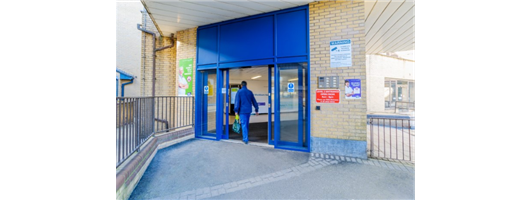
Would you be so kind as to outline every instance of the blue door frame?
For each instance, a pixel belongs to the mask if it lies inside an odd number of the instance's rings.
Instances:
[[[196,138],[200,138],[214,140],[229,139],[229,98],[230,94],[229,85],[229,69],[211,69],[205,70],[197,71],[197,80],[196,95],[197,106],[196,120],[200,125],[196,126]],[[298,72],[298,123],[298,142],[280,141],[281,132],[280,127],[281,122],[280,115],[280,82],[275,80],[280,80],[280,69],[277,63],[268,67],[268,93],[269,91],[268,102],[269,105],[268,110],[268,144],[273,145],[275,148],[309,152],[310,148],[309,137],[310,123],[309,110],[305,110],[307,122],[304,127],[304,110],[303,97],[302,90],[304,89],[303,76],[303,68],[300,64],[297,68]],[[216,134],[208,133],[207,129],[208,125],[208,102],[207,95],[204,94],[204,88],[208,83],[208,74],[216,74],[216,120]],[[303,146],[304,128],[306,128],[306,133],[307,148]],[[272,137],[272,113],[275,113],[274,118],[274,137]],[[307,80],[309,80],[309,73],[306,73],[306,86],[308,89]],[[306,99],[307,107],[309,107],[310,100]],[[274,102],[272,102],[272,95],[274,95]],[[274,86],[272,83],[272,78],[274,78]],[[305,68],[308,72],[309,67]],[[226,123],[223,123],[223,117],[224,119]],[[272,71],[274,68],[274,74]],[[274,87],[274,93],[272,90]],[[225,92],[223,95],[223,89]],[[309,95],[307,91],[306,95]]]
[[[224,133],[222,137],[222,139],[229,139],[229,118],[230,106],[229,108],[230,103],[229,99],[230,95],[229,78],[229,70],[223,70],[225,74],[226,77],[224,78],[226,79],[225,83],[225,87],[223,88],[225,91],[225,99],[226,101],[224,102],[225,106],[225,123],[226,121]]]
[[[196,121],[196,126],[195,134],[196,138],[200,138],[214,140],[218,140],[218,133],[208,133],[208,102],[207,95],[204,94],[205,86],[208,86],[208,75],[216,73],[217,70],[213,69],[214,70],[207,70],[197,71],[196,78],[196,100],[195,105],[201,105],[197,107],[195,115]],[[218,106],[216,103],[216,110]],[[217,74],[217,78],[219,78]],[[218,94],[216,90],[216,94]],[[218,115],[215,116],[218,117]],[[214,83],[217,84],[219,83]]]
[[[310,148],[310,89],[309,82],[310,78],[309,23],[309,9],[307,5],[222,22],[198,27],[197,31],[196,74],[196,125],[196,137],[215,140],[228,139],[229,127],[229,74],[228,69],[247,66],[264,65],[269,65],[269,81],[268,86],[269,96],[268,100],[269,105],[268,127],[269,143],[277,148],[309,152]],[[298,68],[298,88],[306,90],[306,107],[304,107],[302,96],[298,97],[299,105],[298,142],[280,142],[280,124],[279,73],[278,64],[287,63],[300,63],[307,62],[305,89],[302,81],[302,68]],[[207,99],[204,98],[203,91],[204,84],[207,78],[207,73],[216,72],[216,134],[208,136],[202,134],[206,131],[207,125]],[[272,113],[275,113],[274,120],[274,137],[272,137]],[[304,128],[306,133],[306,146],[302,145]],[[304,108],[306,113],[306,124],[303,123]],[[223,97],[222,88],[227,89]],[[274,77],[274,84],[271,84],[271,77]],[[223,81],[227,81],[224,88]],[[223,119],[227,121],[223,126]],[[274,94],[274,102],[271,101]]]
[[[309,137],[309,114],[310,110],[305,107],[304,108],[303,96],[304,85],[303,78],[303,66],[299,65],[296,67],[281,67],[281,68],[277,65],[275,65],[275,80],[280,80],[280,74],[282,69],[297,69],[298,73],[297,93],[298,95],[298,142],[294,142],[284,141],[281,140],[281,133],[280,126],[281,128],[280,103],[280,81],[275,81],[275,106],[275,114],[275,132],[280,134],[275,134],[274,142],[275,148],[294,150],[303,151],[309,151],[309,144],[310,146]],[[307,147],[304,147],[303,139],[304,135],[304,129],[305,128]],[[306,74],[305,83],[308,89],[309,72]],[[304,110],[305,109],[306,118],[307,122],[304,127]],[[307,106],[309,106],[309,100],[306,98]],[[309,90],[305,92],[308,97]]]
[[[272,131],[273,133],[272,126],[272,103],[273,105],[272,98],[272,91],[271,84],[273,76],[272,72],[271,72],[274,67],[274,66],[269,65],[268,68],[268,144],[271,145],[275,145],[274,143],[274,139],[272,136]]]

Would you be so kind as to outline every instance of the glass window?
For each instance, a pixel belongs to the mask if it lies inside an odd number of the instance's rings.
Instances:
[[[414,87],[414,81],[403,80],[389,79],[385,79],[384,86],[384,99],[385,109],[395,109],[397,105],[398,107],[407,106],[407,103],[403,102],[414,102],[415,98]]]

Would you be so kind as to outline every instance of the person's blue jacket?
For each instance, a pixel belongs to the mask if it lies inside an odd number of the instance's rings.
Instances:
[[[239,114],[250,114],[252,111],[252,104],[255,108],[255,112],[258,113],[259,108],[256,100],[252,91],[248,90],[246,86],[243,86],[236,94],[235,100],[234,111],[235,112]]]

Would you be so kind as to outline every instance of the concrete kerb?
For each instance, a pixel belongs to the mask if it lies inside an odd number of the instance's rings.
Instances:
[[[331,160],[337,163],[339,162],[356,163],[365,164],[375,166],[396,170],[408,172],[413,172],[414,170],[414,163],[410,163],[401,161],[390,161],[370,158],[365,160],[366,159],[361,159],[352,157],[342,156],[331,155],[318,153],[310,153],[311,157],[317,159],[322,159]]]

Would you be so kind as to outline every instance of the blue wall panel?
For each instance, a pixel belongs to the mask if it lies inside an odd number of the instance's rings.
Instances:
[[[197,45],[197,69],[204,69],[213,67],[214,65],[221,68],[235,68],[245,66],[250,63],[258,62],[260,63],[266,60],[274,60],[269,64],[291,62],[304,62],[308,61],[309,54],[308,23],[308,6],[301,6],[279,11],[252,16],[228,21],[202,26],[198,28]]]
[[[198,57],[197,64],[204,64],[217,63],[217,46],[218,42],[217,40],[218,36],[217,31],[217,27],[212,27],[210,28],[202,29],[198,30],[197,43],[197,47]]]
[[[277,33],[278,55],[276,55],[280,57],[287,56],[292,56],[305,55],[308,53],[307,48],[308,48],[307,41],[307,17],[306,10],[300,10],[296,11],[290,12],[285,13],[277,14],[277,18],[276,22],[277,28]]]
[[[250,60],[259,59],[270,58],[274,57],[273,40],[273,16],[268,16],[236,22],[220,26],[220,62],[229,62]]]
[[[286,63],[303,62],[309,62],[308,56],[294,56],[290,57],[281,57],[277,58],[277,62],[278,64],[282,63]]]

